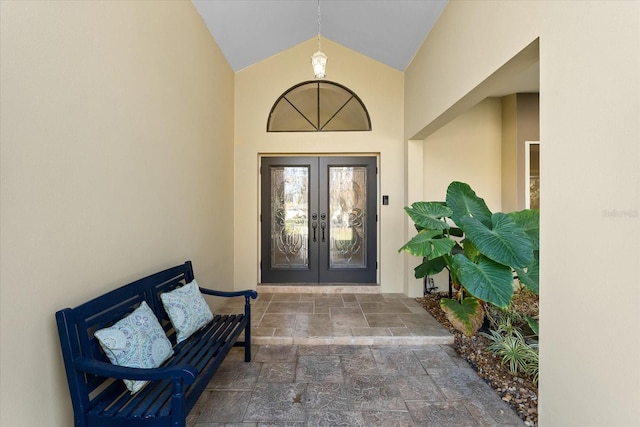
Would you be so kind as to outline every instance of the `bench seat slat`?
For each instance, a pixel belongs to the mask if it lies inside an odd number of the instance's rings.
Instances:
[[[189,347],[189,354],[190,362],[198,371],[202,370],[210,357],[217,353],[225,338],[232,334],[235,328],[241,321],[241,316],[230,316],[217,320],[208,333],[214,332],[213,337],[207,334],[201,338],[199,343]]]
[[[233,316],[217,316],[213,321],[192,337],[185,344],[178,352],[178,355],[170,363],[182,363],[190,365],[196,368],[200,372],[210,369],[207,365],[211,363],[214,357],[219,357],[219,350],[221,345],[226,342],[230,334],[236,329],[227,327],[226,331],[222,330],[225,325],[239,325],[243,316]],[[162,394],[153,400],[148,399],[146,404],[138,406],[130,415],[137,416],[167,415],[168,408],[171,396],[171,387],[161,390]],[[197,383],[188,387],[184,394],[190,394]],[[217,333],[212,336],[213,332]]]
[[[238,316],[232,315],[214,319],[215,324],[208,325],[202,333],[194,337],[194,341],[199,341],[197,344],[189,343],[188,352],[180,351],[180,360],[193,366],[200,372],[216,370],[222,360],[228,351],[222,353],[221,346],[229,341],[229,338],[239,334],[237,331],[237,326],[242,324],[244,316]],[[166,415],[168,410],[168,401],[170,390],[165,390],[166,398],[165,405],[158,405],[151,408],[147,414],[158,413],[161,415]],[[196,389],[203,389],[207,386],[199,381],[190,386],[185,393],[188,394],[195,392],[199,395],[201,392]],[[212,332],[217,332],[212,336]]]
[[[224,316],[216,315],[214,320],[187,340],[181,348],[176,348],[176,355],[165,365],[185,364],[193,366],[201,373],[219,352],[221,347],[236,330],[239,336],[238,326],[242,324],[244,315],[232,315]],[[136,418],[168,415],[168,407],[171,399],[172,385],[169,381],[157,381],[150,383],[133,396],[129,394],[127,389],[122,385],[120,393],[115,394],[112,401],[103,403],[100,408],[96,407],[91,413],[97,414],[101,412],[105,415],[112,416],[116,415]],[[194,385],[190,385],[184,393],[189,394]],[[164,413],[160,412],[160,408],[166,408]]]

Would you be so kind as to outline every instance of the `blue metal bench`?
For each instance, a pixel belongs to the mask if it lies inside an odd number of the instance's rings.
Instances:
[[[257,298],[256,290],[225,292],[199,288],[203,294],[224,297],[245,297],[244,313],[218,315],[214,313],[214,319],[208,324],[186,340],[176,345],[175,331],[163,306],[160,295],[192,281],[194,277],[191,261],[152,275],[121,287],[72,309],[68,308],[58,311],[56,317],[64,362],[73,408],[75,426],[161,426],[184,427],[187,415],[232,347],[243,346],[245,362],[251,361],[251,328],[250,298]],[[94,334],[96,330],[110,326],[134,310],[142,301],[146,301],[159,320],[174,348],[174,356],[158,368],[146,369],[122,367],[111,364],[104,354]],[[152,381],[133,396],[120,379],[147,380]],[[238,340],[244,331],[244,341]]]

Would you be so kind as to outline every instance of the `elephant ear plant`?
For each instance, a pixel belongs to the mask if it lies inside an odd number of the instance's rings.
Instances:
[[[538,290],[539,254],[539,216],[537,210],[526,210],[507,214],[499,212],[492,213],[482,198],[478,197],[468,184],[453,181],[447,189],[446,202],[417,202],[404,209],[414,222],[418,233],[399,250],[423,258],[423,262],[415,268],[415,277],[420,278],[438,273],[447,267],[455,287],[459,290],[455,299],[441,299],[441,307],[455,328],[469,336],[475,334],[484,321],[484,305],[489,304],[504,308],[510,304],[514,291],[514,278],[537,294]]]

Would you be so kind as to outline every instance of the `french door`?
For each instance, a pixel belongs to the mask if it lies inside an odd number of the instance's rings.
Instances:
[[[376,283],[376,223],[377,219],[376,196],[376,157],[263,157],[261,163],[261,283]]]

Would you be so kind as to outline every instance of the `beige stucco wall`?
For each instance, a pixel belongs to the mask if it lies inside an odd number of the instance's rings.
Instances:
[[[502,98],[502,150],[501,154],[502,180],[502,204],[505,211],[516,211],[518,206],[518,170],[517,129],[517,94],[511,94]]]
[[[466,182],[472,187],[478,196],[482,197],[493,212],[502,211],[501,198],[501,183],[502,179],[501,168],[502,103],[500,98],[487,98],[438,130],[423,141],[422,152],[423,169],[422,201],[445,201],[447,186],[453,181]],[[423,282],[413,278],[413,268],[422,261],[415,257],[410,257],[408,279],[410,296],[421,296],[423,289]],[[435,285],[442,291],[448,290],[448,274],[442,273],[434,276]],[[415,228],[409,232],[415,234]]]
[[[445,200],[447,187],[453,181],[467,182],[480,197],[484,198],[489,208],[494,212],[502,210],[501,199],[501,159],[502,107],[500,98],[487,98],[438,130],[424,140],[424,151],[423,194],[424,200]]]
[[[230,290],[233,286],[233,252],[220,242],[233,242],[233,73],[190,2],[141,2],[1,1],[0,6],[1,114],[0,293],[1,339],[0,426],[72,426],[72,412],[60,353],[54,317],[55,310],[79,304],[121,284],[192,258],[198,282]]]
[[[317,50],[317,39],[312,39],[236,73],[235,84],[235,240],[235,288],[255,287],[259,280],[259,179],[258,168],[260,155],[269,154],[370,154],[379,156],[379,195],[389,195],[390,203],[386,207],[379,204],[379,282],[384,292],[403,292],[402,257],[396,251],[403,244],[402,235],[396,231],[402,226],[404,190],[403,175],[403,73],[350,50],[327,39],[322,39],[322,51],[328,55],[327,79],[342,84],[356,93],[364,103],[371,117],[372,132],[266,133],[267,118],[271,108],[280,95],[295,84],[313,79],[309,56]]]
[[[450,2],[405,74],[405,136],[410,139],[536,38],[540,37],[540,140],[544,148],[541,153],[541,321],[540,424],[552,426],[632,426],[640,419],[640,371],[637,367],[640,335],[634,331],[640,299],[640,274],[636,268],[640,256],[640,91],[640,2],[526,2]],[[596,230],[618,230],[610,233]]]

